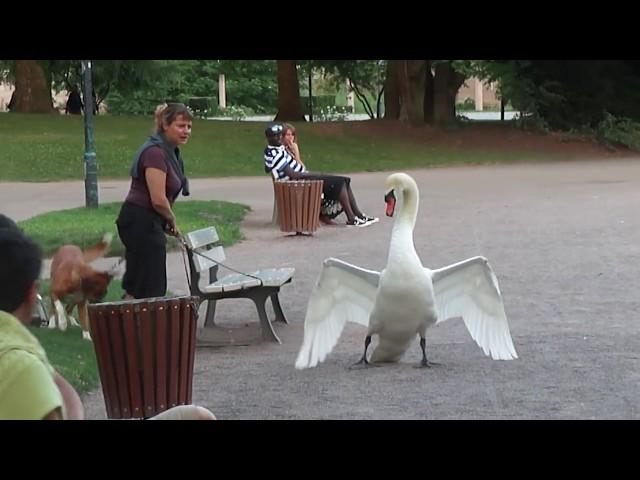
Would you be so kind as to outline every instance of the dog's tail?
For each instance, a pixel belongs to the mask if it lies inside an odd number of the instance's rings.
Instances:
[[[104,256],[107,252],[111,243],[113,237],[112,233],[106,233],[98,244],[83,251],[83,255],[85,262],[89,263],[99,258]]]

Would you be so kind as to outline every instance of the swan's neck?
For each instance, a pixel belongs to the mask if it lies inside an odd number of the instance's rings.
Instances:
[[[420,262],[415,249],[413,237],[413,231],[415,226],[418,208],[418,204],[419,196],[418,192],[412,189],[405,189],[403,192],[398,216],[397,216],[393,227],[390,245],[389,258],[388,264],[390,265],[416,261]]]

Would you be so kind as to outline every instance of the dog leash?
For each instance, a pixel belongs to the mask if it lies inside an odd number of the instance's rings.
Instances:
[[[183,262],[183,266],[185,271],[185,275],[189,289],[189,292],[192,292],[190,277],[187,266],[186,254],[188,246],[185,241],[184,237],[180,236],[178,238],[180,246],[181,246],[181,253]]]
[[[118,261],[116,263],[109,271],[111,272],[115,272],[115,271],[125,260],[125,258],[124,257],[120,257]]]
[[[182,248],[182,252],[183,264],[185,270],[185,274],[190,291],[191,291],[191,283],[190,278],[187,267],[187,261],[185,257],[187,251],[191,251],[192,254],[195,254],[229,270],[244,276],[256,279],[260,282],[260,287],[263,284],[262,279],[256,276],[237,270],[195,250],[190,248],[188,244],[183,236],[177,237]]]

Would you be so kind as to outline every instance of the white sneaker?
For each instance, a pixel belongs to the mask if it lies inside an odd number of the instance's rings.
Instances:
[[[359,220],[363,222],[361,225],[357,225],[363,227],[371,225],[375,223],[379,222],[379,218],[375,217],[370,217],[366,215],[362,214],[364,215],[361,217],[357,217]]]
[[[363,213],[360,219],[363,220],[370,225],[374,223],[377,223],[381,220],[377,217],[371,217],[368,215]]]
[[[353,221],[347,221],[346,224],[347,227],[361,227],[366,225],[367,221],[361,218],[356,216]]]

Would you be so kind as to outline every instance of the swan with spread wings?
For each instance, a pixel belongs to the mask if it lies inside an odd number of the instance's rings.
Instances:
[[[385,196],[387,216],[393,217],[396,212],[396,199],[400,200],[392,231],[387,266],[380,272],[364,269],[334,258],[325,259],[318,279],[309,299],[304,326],[304,339],[295,364],[298,369],[313,367],[324,361],[335,346],[347,321],[355,322],[368,328],[363,356],[356,365],[368,366],[377,362],[394,362],[400,360],[417,335],[422,353],[421,367],[429,367],[433,364],[427,360],[425,335],[428,328],[447,319],[461,317],[472,337],[487,355],[494,359],[506,360],[518,358],[511,337],[497,278],[485,257],[478,256],[441,268],[432,270],[423,266],[414,246],[413,235],[418,209],[419,193],[417,185],[413,178],[403,173],[394,173],[387,178]],[[378,343],[369,361],[366,354],[373,335],[378,335]]]

